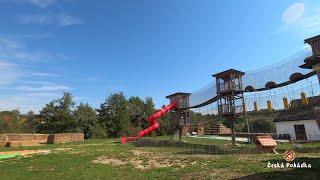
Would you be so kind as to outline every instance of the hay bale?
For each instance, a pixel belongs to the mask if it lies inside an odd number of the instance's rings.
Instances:
[[[0,135],[0,147],[6,147],[10,145],[8,136],[4,134],[2,135]]]
[[[47,143],[50,144],[55,144],[71,142],[83,142],[84,140],[84,134],[82,133],[61,133],[59,134],[50,134],[48,137]]]
[[[10,146],[14,147],[21,146],[33,146],[47,143],[47,136],[49,135],[43,134],[21,134],[10,133],[6,134],[8,137]]]

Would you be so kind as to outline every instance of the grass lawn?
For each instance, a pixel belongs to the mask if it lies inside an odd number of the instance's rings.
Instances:
[[[134,144],[123,145],[118,143],[119,139],[91,140],[86,140],[85,143],[69,143],[57,145],[46,145],[34,147],[0,148],[0,152],[11,151],[29,150],[31,152],[38,152],[36,150],[41,150],[39,154],[32,154],[4,159],[0,159],[0,179],[101,179],[192,179],[237,179],[239,178],[250,179],[254,178],[261,179],[267,178],[282,179],[294,178],[299,179],[320,179],[320,143],[313,143],[303,144],[303,149],[297,150],[297,157],[296,162],[306,162],[312,164],[312,169],[277,169],[267,168],[267,162],[284,162],[282,155],[258,153],[254,145],[242,143],[234,148],[230,146],[230,141],[206,139],[183,138],[184,143],[170,143],[167,137],[159,137],[155,139],[146,139]],[[292,144],[288,143],[279,144],[277,151],[281,153],[288,149],[292,149]]]

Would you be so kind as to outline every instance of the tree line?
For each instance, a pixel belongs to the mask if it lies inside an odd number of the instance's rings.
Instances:
[[[134,135],[139,131],[149,126],[149,123],[146,119],[156,111],[152,98],[148,97],[143,100],[138,97],[134,97],[126,98],[122,92],[118,93],[110,94],[97,110],[86,103],[80,103],[77,107],[74,101],[71,93],[65,92],[61,98],[52,101],[45,105],[37,115],[31,111],[22,116],[18,110],[0,112],[0,133],[58,133],[83,132],[86,138],[94,138],[117,137],[130,135]],[[169,118],[166,116],[160,119],[161,126],[156,133],[158,135],[166,135],[169,130]]]
[[[134,96],[126,98],[124,94],[120,92],[111,94],[101,103],[99,108],[95,109],[87,103],[80,103],[77,107],[71,93],[65,92],[61,98],[51,101],[42,108],[38,114],[31,111],[22,116],[18,110],[0,112],[0,133],[46,133],[44,134],[57,133],[83,132],[86,138],[97,138],[118,137],[138,134],[140,130],[147,128],[150,123],[146,119],[156,111],[152,98],[148,97],[144,99]],[[253,115],[249,117],[249,127],[251,132],[275,132],[275,128],[271,117]],[[210,126],[216,123],[221,123],[230,128],[230,122],[225,118],[213,115],[197,113],[190,111],[190,119],[194,122],[204,122],[206,126]],[[153,135],[168,135],[172,133],[172,129],[168,115],[166,115],[157,121],[162,125]],[[247,120],[243,117],[239,117],[236,122],[236,132],[247,132]]]

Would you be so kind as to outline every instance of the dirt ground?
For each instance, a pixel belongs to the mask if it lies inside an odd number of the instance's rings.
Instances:
[[[141,170],[153,168],[169,167],[182,168],[188,165],[193,165],[199,163],[198,161],[190,161],[183,159],[185,158],[174,157],[169,155],[165,156],[162,154],[152,152],[137,150],[131,150],[132,155],[130,159],[122,160],[121,158],[117,158],[108,156],[104,156],[100,157],[93,161],[91,162],[101,164],[106,164],[116,166],[127,165],[125,164],[131,165],[135,168]]]

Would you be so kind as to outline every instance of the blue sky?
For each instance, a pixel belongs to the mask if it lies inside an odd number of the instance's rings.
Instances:
[[[128,96],[153,97],[157,107],[167,103],[165,96],[176,91],[194,91],[213,81],[211,74],[230,68],[235,68],[245,71],[263,67],[277,62],[304,49],[303,39],[320,33],[320,2],[316,0],[303,1],[275,0],[261,1],[205,0],[200,1],[194,0],[117,0],[95,1],[73,0],[0,0],[0,110],[20,109],[23,113],[29,110],[37,111],[51,100],[60,97],[63,91],[68,91],[73,94],[77,102],[87,102],[96,108],[110,93],[122,91]]]

